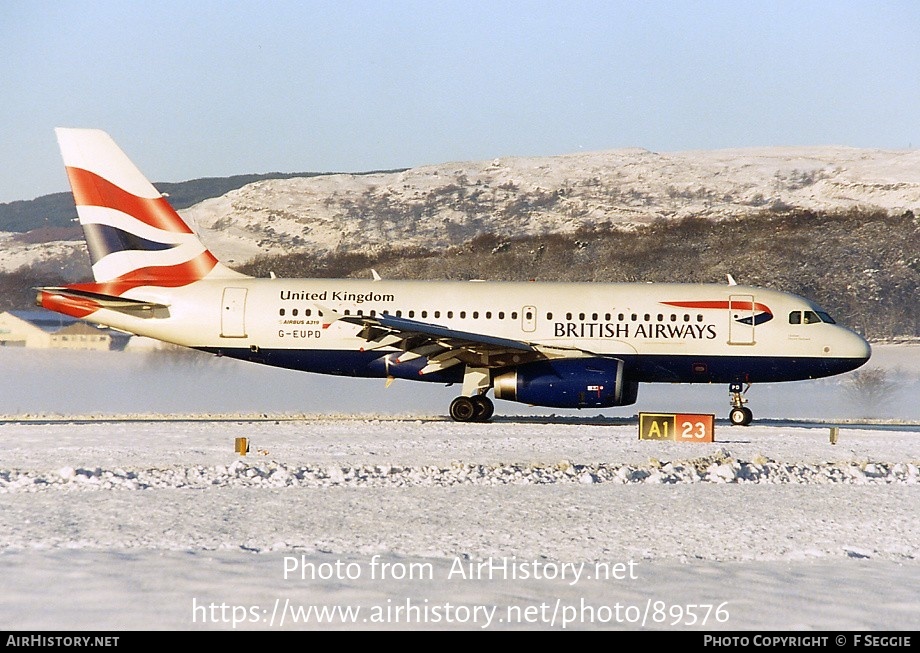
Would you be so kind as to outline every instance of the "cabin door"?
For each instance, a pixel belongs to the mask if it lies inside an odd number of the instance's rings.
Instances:
[[[754,299],[752,295],[730,295],[729,300],[729,345],[751,345],[755,344],[754,335],[755,322],[754,317]]]
[[[228,287],[223,290],[221,320],[221,337],[232,338],[241,338],[246,337],[245,322],[245,308],[247,293],[247,289]]]

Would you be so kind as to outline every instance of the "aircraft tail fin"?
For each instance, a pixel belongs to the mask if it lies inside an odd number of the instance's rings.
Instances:
[[[80,222],[84,232],[96,282],[103,283],[116,294],[140,286],[174,287],[187,285],[206,277],[246,277],[223,265],[201,242],[196,234],[130,160],[106,132],[94,129],[56,128],[56,134],[72,190]]]

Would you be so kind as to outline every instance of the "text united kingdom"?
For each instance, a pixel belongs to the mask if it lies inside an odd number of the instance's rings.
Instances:
[[[325,290],[321,292],[280,290],[280,300],[311,301],[328,301],[351,302],[358,304],[366,302],[392,302],[396,299],[394,294],[377,293],[373,292],[359,293],[339,291],[331,291]]]

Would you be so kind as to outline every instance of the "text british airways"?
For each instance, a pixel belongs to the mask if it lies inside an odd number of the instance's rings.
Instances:
[[[717,335],[714,325],[708,324],[642,324],[591,322],[554,322],[554,336],[561,338],[628,338],[713,340]]]

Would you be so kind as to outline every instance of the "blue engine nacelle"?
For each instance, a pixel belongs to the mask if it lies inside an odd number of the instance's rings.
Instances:
[[[624,375],[624,362],[618,359],[596,358],[560,359],[533,362],[518,366],[510,371],[499,374],[493,379],[495,398],[546,407],[568,408],[625,406],[637,402],[638,382],[625,380]]]

